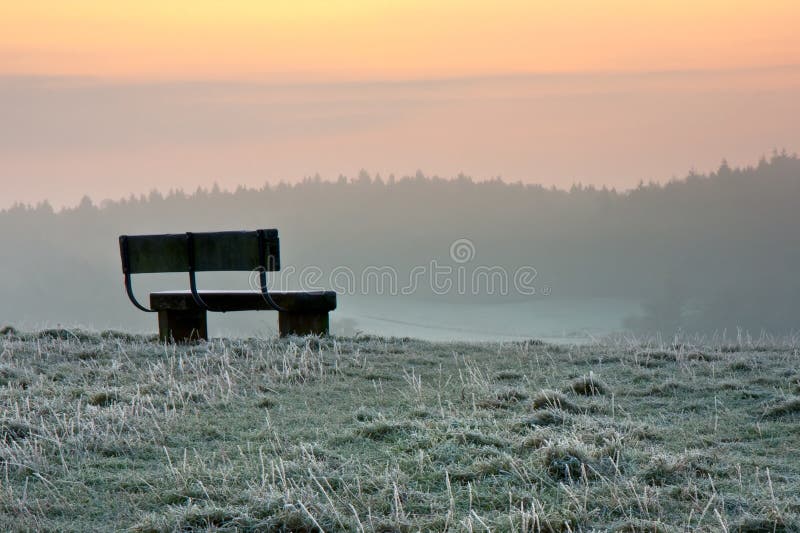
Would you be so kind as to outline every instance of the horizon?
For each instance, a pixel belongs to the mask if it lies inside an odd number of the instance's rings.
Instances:
[[[55,205],[47,199],[27,203],[16,201],[7,206],[0,205],[0,213],[16,208],[35,209],[44,206],[49,206],[57,213],[77,209],[88,199],[92,206],[100,209],[133,199],[138,200],[148,200],[154,193],[165,199],[175,196],[185,196],[190,198],[197,193],[217,193],[233,195],[241,192],[260,192],[282,187],[298,187],[313,183],[338,185],[343,178],[348,185],[357,184],[364,172],[373,184],[379,181],[388,187],[393,183],[417,179],[420,175],[424,180],[441,180],[453,183],[463,179],[476,185],[498,183],[507,186],[518,186],[568,193],[575,189],[599,191],[603,190],[623,196],[643,187],[662,187],[677,183],[685,183],[691,178],[709,179],[725,166],[735,172],[755,169],[762,161],[769,161],[776,156],[794,158],[798,157],[798,153],[776,148],[772,150],[770,155],[762,154],[755,163],[739,165],[731,165],[727,158],[723,158],[715,168],[701,171],[692,168],[684,176],[674,176],[666,180],[640,180],[636,185],[625,188],[609,187],[603,184],[584,183],[577,181],[566,186],[548,185],[538,182],[510,181],[501,176],[478,178],[463,173],[455,176],[442,176],[426,173],[420,169],[413,174],[396,175],[392,173],[384,175],[379,172],[374,173],[362,168],[353,176],[341,174],[335,178],[330,178],[319,175],[305,176],[296,180],[283,180],[251,185],[220,186],[216,181],[209,186],[199,185],[193,189],[176,187],[165,190],[153,189],[114,198],[94,198],[89,194],[83,194],[76,203],[67,205]]]

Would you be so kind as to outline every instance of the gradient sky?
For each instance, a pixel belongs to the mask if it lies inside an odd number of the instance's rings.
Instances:
[[[349,1],[297,0],[289,2],[195,0],[171,1],[32,0],[3,4],[0,27],[0,206],[49,198],[55,205],[72,204],[86,192],[97,199],[175,187],[258,185],[265,181],[294,180],[318,172],[328,179],[366,169],[399,175],[421,170],[450,177],[461,171],[479,178],[497,176],[566,187],[577,181],[628,188],[642,179],[661,180],[715,167],[724,156],[734,163],[751,163],[774,148],[800,149],[800,2],[778,0],[564,1]]]

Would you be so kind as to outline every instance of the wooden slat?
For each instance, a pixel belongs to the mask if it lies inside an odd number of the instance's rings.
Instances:
[[[336,293],[332,291],[270,291],[270,295],[276,304],[290,312],[333,311],[336,307]],[[228,311],[270,310],[270,307],[259,292],[247,290],[237,291],[222,291],[207,290],[199,292],[200,296],[213,310]],[[191,310],[198,309],[190,291],[165,291],[150,293],[150,306],[156,310]]]
[[[196,271],[251,271],[263,265],[273,272],[280,269],[279,239],[277,230],[265,230],[265,262],[259,255],[258,231],[235,231],[194,233],[194,267]],[[121,237],[121,248],[127,241],[127,252],[131,274],[170,272],[187,272],[191,266],[187,234],[163,234],[161,235],[142,235]]]
[[[257,232],[253,231],[229,231],[231,232],[194,233],[195,265],[195,271],[246,271],[253,270],[261,265]],[[268,252],[273,252],[273,262],[278,266],[274,251],[277,251],[277,234],[272,238],[267,240]],[[276,271],[276,266],[271,269]]]
[[[166,234],[158,235],[127,236],[128,254],[131,274],[146,273],[175,272],[187,272],[189,268],[189,261],[187,243],[187,236],[183,234]]]

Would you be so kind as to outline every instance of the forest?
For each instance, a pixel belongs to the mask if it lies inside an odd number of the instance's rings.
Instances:
[[[342,267],[359,273],[369,268],[392,267],[403,280],[420,264],[459,265],[451,255],[451,244],[463,238],[473,246],[472,266],[513,270],[524,266],[535,269],[538,294],[482,292],[436,294],[424,284],[402,297],[423,305],[433,297],[469,302],[537,298],[619,298],[640,301],[643,312],[624,321],[627,329],[644,332],[711,332],[738,329],[779,334],[797,330],[800,322],[800,282],[797,275],[800,255],[797,209],[800,204],[800,161],[796,155],[775,152],[752,166],[733,169],[724,161],[714,173],[689,175],[663,184],[643,183],[629,191],[575,185],[568,190],[495,180],[477,181],[463,175],[450,179],[422,174],[401,177],[372,175],[364,169],[357,177],[326,181],[317,176],[298,182],[224,191],[218,188],[160,193],[96,202],[87,197],[77,206],[56,210],[48,203],[17,205],[0,212],[0,323],[57,323],[140,329],[151,327],[150,318],[129,306],[122,287],[117,241],[119,234],[160,233],[255,228],[279,228],[283,269],[315,266],[324,277]],[[183,288],[184,277],[172,275],[142,281],[141,292],[154,287]],[[248,276],[208,275],[203,278],[208,285],[237,283],[246,287]],[[291,288],[297,280],[280,281]]]

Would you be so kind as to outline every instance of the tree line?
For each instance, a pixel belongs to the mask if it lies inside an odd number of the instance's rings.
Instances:
[[[315,265],[325,273],[342,266],[358,271],[371,266],[390,266],[403,273],[434,260],[451,265],[450,245],[460,238],[474,243],[474,264],[512,269],[526,264],[537,269],[537,284],[550,290],[549,298],[623,298],[641,301],[646,312],[626,322],[630,329],[708,331],[740,327],[755,331],[788,332],[800,327],[799,233],[800,161],[795,155],[776,153],[752,166],[733,169],[724,161],[715,172],[694,174],[664,184],[644,183],[629,191],[577,185],[568,190],[494,180],[478,182],[462,174],[452,180],[422,175],[386,178],[363,171],[355,178],[326,181],[316,176],[300,182],[224,191],[216,187],[209,190],[157,192],[96,204],[87,197],[78,206],[55,211],[49,204],[17,205],[0,212],[0,322],[63,322],[98,326],[150,327],[150,319],[130,308],[122,292],[117,240],[119,234],[183,232],[251,228],[280,228],[283,265]],[[145,279],[141,287],[175,288],[176,283],[169,279]],[[493,299],[498,295],[443,295],[455,299]],[[422,301],[431,296],[423,287],[415,297]],[[224,277],[208,276],[209,283],[223,283]],[[501,298],[525,298],[513,292]]]

